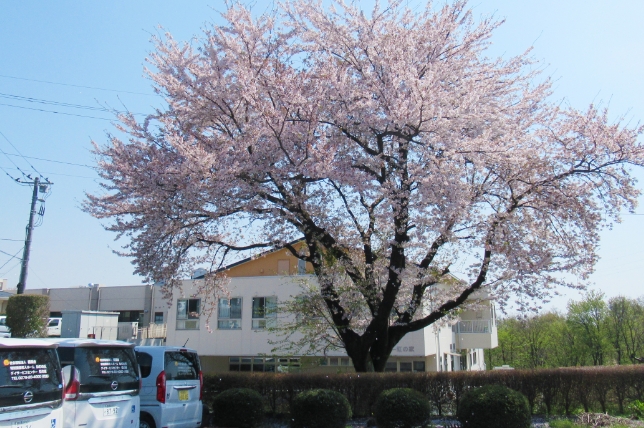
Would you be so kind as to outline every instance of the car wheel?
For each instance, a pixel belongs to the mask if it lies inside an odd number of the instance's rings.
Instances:
[[[155,428],[155,424],[153,419],[150,415],[146,414],[141,414],[139,428]]]

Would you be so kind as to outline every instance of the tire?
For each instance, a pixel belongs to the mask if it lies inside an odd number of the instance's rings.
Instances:
[[[156,428],[155,423],[152,417],[148,414],[141,413],[140,417],[140,421],[139,428]]]

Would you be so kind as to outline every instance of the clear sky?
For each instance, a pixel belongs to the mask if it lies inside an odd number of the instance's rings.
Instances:
[[[99,221],[82,212],[79,208],[85,193],[98,190],[90,140],[105,144],[108,132],[113,131],[112,116],[101,108],[127,109],[144,115],[164,101],[154,95],[143,71],[145,58],[152,48],[150,36],[168,31],[179,41],[199,36],[202,28],[216,21],[224,2],[215,0],[182,2],[157,0],[117,1],[4,1],[0,2],[0,133],[0,275],[14,288],[18,281],[25,229],[28,219],[31,189],[13,182],[5,172],[15,178],[37,171],[54,182],[42,225],[34,230],[27,288],[56,288],[99,283],[110,286],[140,284],[129,260],[112,253],[121,246],[114,235],[103,230]],[[555,98],[583,110],[591,101],[609,105],[612,117],[624,116],[634,124],[644,118],[644,26],[640,25],[644,12],[644,0],[474,0],[469,3],[476,17],[492,14],[507,21],[495,34],[489,55],[515,55],[534,45],[533,56],[544,64],[545,74],[555,79]],[[622,223],[603,233],[600,245],[601,260],[593,277],[594,287],[611,296],[620,294],[635,298],[643,295],[640,269],[644,255],[644,215],[624,215]],[[567,300],[579,296],[573,291],[561,290],[564,295],[548,306],[563,309]],[[254,9],[262,12],[274,2],[257,0]],[[420,2],[409,0],[412,8]]]

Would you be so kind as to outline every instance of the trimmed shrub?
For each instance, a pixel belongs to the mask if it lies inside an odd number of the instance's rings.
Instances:
[[[423,427],[428,421],[430,417],[430,407],[428,399],[418,391],[408,388],[394,388],[382,392],[378,398],[376,403],[375,414],[378,428],[404,428]]]
[[[245,388],[234,388],[222,392],[213,398],[213,404],[214,422],[216,426],[221,427],[254,428],[260,425],[263,420],[264,414],[263,403],[261,395],[257,392],[251,389]]]
[[[47,326],[49,315],[49,296],[43,295],[20,294],[11,296],[8,301],[6,313],[7,313],[6,323],[11,331],[11,335],[16,338],[39,337],[47,337]]]
[[[469,391],[464,395],[458,407],[457,417],[463,428],[529,428],[531,424],[531,415],[527,399],[523,394],[501,385],[487,385]]]
[[[351,408],[349,402],[343,394],[332,390],[324,389],[315,389],[300,393],[294,399],[291,405],[291,428],[344,428],[348,419],[352,416]]]

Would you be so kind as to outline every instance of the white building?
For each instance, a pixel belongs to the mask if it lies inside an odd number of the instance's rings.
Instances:
[[[119,339],[176,346],[188,346],[198,351],[205,373],[233,371],[284,371],[289,370],[338,372],[353,370],[350,360],[344,351],[332,351],[324,355],[282,355],[274,352],[270,339],[277,339],[264,327],[273,320],[264,318],[262,309],[301,294],[302,278],[315,282],[315,275],[307,275],[307,266],[284,248],[229,266],[226,273],[230,280],[228,287],[229,297],[218,303],[207,319],[204,296],[198,294],[199,280],[185,280],[180,290],[174,290],[172,302],[164,300],[161,288],[155,285],[106,287],[95,284],[81,287],[57,289],[27,289],[26,293],[49,295],[51,316],[59,316],[63,310],[79,310],[119,312]],[[413,372],[418,371],[485,370],[483,349],[495,348],[498,343],[494,303],[490,300],[482,299],[477,311],[468,310],[460,313],[460,321],[452,326],[437,327],[433,326],[406,335],[394,349],[387,363],[387,371]]]
[[[208,319],[202,306],[203,298],[198,291],[200,287],[199,280],[188,280],[184,282],[181,290],[175,290],[172,304],[167,316],[167,344],[177,346],[186,345],[198,350],[205,372],[238,371],[276,371],[285,370],[352,371],[350,360],[343,350],[331,351],[324,355],[275,355],[270,339],[276,340],[272,333],[266,330],[266,323],[273,321],[264,317],[264,308],[293,298],[302,293],[301,285],[304,279],[315,283],[315,275],[306,275],[306,266],[283,248],[260,257],[235,264],[227,269],[229,297],[218,302],[217,308],[212,308]],[[461,321],[452,326],[437,327],[433,326],[406,335],[394,349],[387,364],[387,371],[426,371],[485,370],[483,350],[496,347],[498,343],[494,304],[490,299],[482,301],[477,311],[463,311],[460,315]]]

